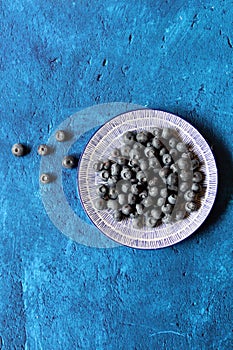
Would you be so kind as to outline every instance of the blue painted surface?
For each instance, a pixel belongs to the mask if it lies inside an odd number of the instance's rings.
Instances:
[[[0,163],[1,194],[0,201],[1,258],[0,313],[0,347],[6,350],[19,349],[108,349],[228,349],[232,348],[232,203],[232,191],[233,71],[232,0],[194,1],[111,1],[49,1],[3,0],[1,4],[0,111],[0,140],[1,144]],[[46,141],[56,126],[78,109],[110,101],[123,101],[136,103],[178,114],[196,126],[213,147],[219,170],[220,187],[215,207],[204,225],[190,238],[175,246],[158,251],[143,251],[126,248],[106,249],[95,249],[82,246],[70,241],[55,228],[46,215],[40,199],[38,177],[40,160],[36,153],[38,144]],[[32,149],[25,158],[14,159],[11,153],[11,145],[19,140]]]

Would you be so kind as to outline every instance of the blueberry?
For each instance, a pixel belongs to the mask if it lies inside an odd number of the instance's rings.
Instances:
[[[109,193],[108,194],[109,198],[114,200],[118,197],[118,193],[114,187],[113,187],[109,189]]]
[[[105,170],[109,170],[110,169],[112,165],[112,161],[110,160],[106,160],[103,164],[103,169]]]
[[[100,185],[97,189],[97,194],[102,198],[104,198],[108,193],[108,187],[104,185]]]
[[[25,149],[23,145],[21,144],[15,144],[13,145],[11,150],[13,155],[19,157],[23,156],[25,153]]]
[[[175,219],[178,221],[184,219],[185,215],[186,215],[186,211],[184,210],[178,210],[175,214]]]
[[[39,155],[44,156],[48,154],[49,153],[49,149],[47,145],[43,144],[38,147],[38,151],[37,151]]]
[[[128,166],[130,167],[134,167],[139,165],[139,161],[135,159],[130,159],[128,162]]]
[[[172,205],[169,203],[167,204],[162,205],[161,209],[164,214],[170,214],[172,211]]]
[[[190,162],[189,160],[184,158],[180,158],[177,162],[177,164],[179,168],[179,169],[184,170],[190,169]]]
[[[160,207],[154,207],[156,208],[152,208],[151,212],[151,216],[157,220],[160,219],[162,212]]]
[[[196,203],[192,202],[188,202],[185,204],[185,208],[188,213],[189,213],[196,210],[197,208],[197,207]]]
[[[120,150],[116,148],[112,150],[112,153],[111,153],[114,158],[117,157],[119,157],[121,154]]]
[[[154,228],[156,226],[157,220],[154,218],[150,216],[149,216],[147,217],[146,218],[145,223],[148,228]]]
[[[132,159],[139,159],[141,156],[141,151],[136,149],[131,149],[129,153],[129,158]]]
[[[168,139],[171,135],[172,134],[171,129],[167,128],[163,128],[162,132],[162,136],[164,139]]]
[[[51,177],[52,176],[46,173],[42,173],[44,174],[41,174],[40,179],[41,183],[46,184],[50,183],[52,179]]]
[[[122,210],[121,208],[123,214],[127,216],[129,216],[133,211],[133,209],[131,205],[127,204],[126,204],[122,206]]]
[[[191,179],[193,174],[192,175],[192,171],[188,170],[181,170],[180,175],[181,180],[183,181],[187,181]]]
[[[123,168],[121,172],[121,178],[124,180],[130,180],[132,177],[132,170],[131,172],[130,168]]]
[[[158,187],[154,186],[151,187],[150,186],[148,192],[151,197],[156,197],[158,194]]]
[[[152,135],[153,134],[155,138],[160,138],[162,135],[162,129],[158,128],[154,128],[152,131]]]
[[[142,186],[141,186],[137,184],[133,184],[132,186],[131,184],[131,190],[132,194],[137,195],[142,191]]]
[[[123,219],[123,215],[121,211],[120,210],[116,210],[113,215],[114,220],[116,220],[118,222],[122,220]]]
[[[167,188],[164,188],[160,190],[160,195],[161,197],[166,199],[168,195],[168,191]]]
[[[189,189],[186,193],[185,191],[184,198],[186,201],[193,201],[196,197],[196,193],[194,191],[190,190]]]
[[[169,172],[170,171],[168,167],[163,167],[159,172],[159,176],[162,178],[166,178],[168,176]]]
[[[126,165],[128,161],[127,160],[125,157],[118,157],[117,156],[116,161],[119,165]]]
[[[189,160],[192,160],[194,157],[193,153],[189,151],[182,153],[181,157]]]
[[[176,159],[178,155],[178,151],[174,148],[171,148],[169,151],[170,156],[171,154],[172,159]]]
[[[119,164],[115,163],[111,165],[111,175],[116,176],[118,176],[119,175],[121,170],[121,166]]]
[[[153,158],[155,155],[156,154],[155,149],[154,147],[147,147],[144,149],[144,153],[147,158]]]
[[[157,204],[160,208],[161,207],[165,204],[166,200],[165,198],[160,197],[159,199],[158,197]]]
[[[136,210],[139,215],[142,215],[144,212],[144,205],[140,203],[141,204],[136,204]]]
[[[136,136],[134,132],[130,131],[126,132],[123,136],[123,139],[124,143],[128,145],[132,145],[135,141],[135,136]]]
[[[170,167],[170,169],[171,169],[173,173],[177,173],[178,172],[178,168],[177,164],[173,163]]]
[[[141,183],[143,183],[147,181],[146,178],[145,173],[143,171],[139,171],[136,175],[137,180]]]
[[[123,193],[127,193],[129,192],[131,188],[131,184],[130,181],[122,181],[122,180],[118,182],[117,187],[117,188],[119,192],[122,191]]]
[[[119,195],[118,193],[118,201],[120,205],[124,205],[128,203],[127,202],[128,196],[125,194],[120,193]]]
[[[142,201],[144,199],[148,196],[148,192],[145,190],[143,190],[140,194],[139,192],[139,197]]]
[[[191,169],[194,170],[198,168],[200,164],[198,160],[196,159],[192,159],[191,162]]]
[[[181,182],[179,185],[179,189],[181,192],[185,192],[190,188],[190,184],[187,182]]]
[[[139,159],[139,164],[141,165],[139,165],[141,170],[143,171],[148,169],[149,165],[149,164],[148,160],[144,159]]]
[[[162,222],[165,224],[169,224],[172,223],[172,216],[169,214],[164,214],[166,215],[162,218]]]
[[[157,158],[153,157],[154,158],[150,158],[149,161],[149,167],[154,168],[160,169],[159,168],[161,167],[159,162]]]
[[[102,199],[103,198],[99,198],[95,200],[94,203],[94,207],[98,210],[103,210],[107,208],[107,204],[106,200]]]
[[[137,199],[135,195],[133,193],[129,193],[128,196],[128,204],[132,205],[136,203],[136,199]]]
[[[200,192],[202,189],[202,188],[199,183],[196,183],[196,182],[192,184],[191,190],[196,192]]]
[[[173,205],[175,204],[177,199],[177,195],[175,194],[171,194],[170,196],[169,194],[168,201],[169,203]]]
[[[62,166],[67,169],[71,169],[75,167],[76,165],[76,161],[74,157],[70,155],[69,156],[65,156],[62,161]]]
[[[185,144],[181,142],[179,142],[176,144],[176,148],[180,153],[187,152],[187,148]]]
[[[131,147],[128,145],[124,145],[120,148],[121,152],[121,155],[125,157],[128,157],[131,150]]]
[[[58,130],[55,135],[56,140],[59,142],[64,142],[66,139],[66,135],[65,131],[61,130]]]
[[[152,140],[152,144],[155,149],[159,150],[162,146],[162,145],[159,139],[157,138],[153,138]]]
[[[140,131],[142,132],[138,132],[136,136],[136,140],[141,143],[145,143],[149,141],[150,137],[149,138],[149,133],[146,131]]]
[[[178,142],[178,140],[174,137],[173,137],[169,139],[169,145],[171,148],[175,148]]]
[[[202,181],[203,177],[201,173],[202,172],[194,172],[193,177],[193,182],[194,182],[198,183]]]
[[[170,186],[175,185],[177,185],[178,177],[176,173],[172,173],[168,175],[166,183]]]
[[[148,182],[148,186],[152,187],[157,186],[157,185],[159,182],[159,181],[158,177],[155,177],[151,178]]]
[[[162,156],[167,153],[167,149],[164,147],[162,147],[159,152],[159,155]]]
[[[172,162],[172,158],[170,154],[164,154],[162,157],[162,161],[164,164],[165,165],[170,165]]]
[[[118,181],[118,176],[113,176],[109,177],[107,181],[110,188],[111,187],[115,187]]]
[[[143,218],[141,217],[136,217],[138,218],[134,218],[132,221],[132,226],[136,229],[141,229],[143,226]]]
[[[107,170],[103,170],[100,172],[100,176],[102,180],[107,181],[109,179],[110,175],[109,171]]]
[[[138,142],[135,142],[133,145],[133,149],[138,150],[136,151],[141,151],[142,152],[144,150],[145,146]]]
[[[154,203],[155,205],[154,200],[151,196],[146,196],[148,197],[144,198],[142,204],[143,202],[144,207],[148,208],[149,207],[153,205]]]
[[[107,201],[107,208],[114,210],[118,210],[119,208],[119,204],[116,200],[110,199]]]
[[[93,165],[93,169],[96,171],[101,171],[103,168],[103,162],[99,161],[97,163],[96,161]]]

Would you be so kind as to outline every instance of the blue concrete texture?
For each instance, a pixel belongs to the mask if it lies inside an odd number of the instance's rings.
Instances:
[[[0,201],[1,258],[0,311],[0,348],[6,350],[21,349],[40,350],[78,349],[93,350],[155,350],[166,349],[173,350],[232,349],[232,228],[233,224],[232,197],[233,69],[233,3],[229,0],[171,0],[145,1],[111,0],[104,1],[92,0],[69,1],[65,0],[1,0],[0,5],[1,26],[0,87],[0,140],[1,144],[0,163],[1,194]],[[219,170],[219,191],[215,205],[207,220],[195,234],[175,246],[160,250],[150,251],[137,250],[124,247],[112,249],[96,249],[79,245],[60,233],[50,221],[41,202],[38,180],[40,159],[36,152],[39,143],[45,143],[57,125],[74,112],[87,106],[115,101],[131,102],[177,114],[193,124],[205,137],[213,149]],[[21,159],[11,156],[11,145],[19,141],[30,147],[30,153]]]

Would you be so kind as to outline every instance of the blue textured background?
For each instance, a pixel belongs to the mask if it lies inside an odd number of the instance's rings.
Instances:
[[[38,350],[77,349],[93,350],[202,349],[229,349],[233,347],[231,314],[232,292],[232,196],[233,66],[233,2],[229,0],[195,1],[186,0],[90,1],[2,0],[0,4],[0,113],[0,140],[1,144],[0,163],[1,196],[0,201],[0,253],[1,280],[0,285],[0,348],[5,350],[22,349]],[[173,247],[157,251],[143,251],[126,248],[108,249],[95,249],[82,246],[70,241],[53,226],[45,212],[40,199],[38,180],[40,159],[36,154],[37,145],[46,141],[56,126],[76,110],[99,103],[113,101],[132,102],[168,111],[180,115],[197,127],[213,147],[219,169],[220,185],[216,204],[205,224],[190,238]],[[11,154],[11,145],[18,141],[28,144],[32,152],[23,158],[15,159]]]

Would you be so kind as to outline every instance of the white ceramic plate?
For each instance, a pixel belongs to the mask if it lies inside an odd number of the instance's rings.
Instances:
[[[215,160],[210,148],[205,140],[195,128],[187,122],[179,117],[162,111],[145,109],[125,113],[112,119],[101,127],[93,136],[88,143],[84,151],[80,161],[78,179],[80,196],[84,208],[87,214],[95,225],[101,231],[108,237],[121,244],[135,248],[148,249],[154,249],[161,248],[172,245],[190,236],[204,221],[208,215],[213,205],[216,196],[217,188],[217,172]],[[93,168],[93,163],[99,160],[108,158],[113,148],[119,148],[122,143],[122,136],[126,131],[135,130],[150,130],[154,127],[162,128],[166,127],[175,129],[184,143],[188,145],[197,156],[201,163],[201,170],[205,175],[203,185],[205,188],[205,194],[200,198],[199,209],[193,212],[186,218],[180,221],[169,224],[162,224],[154,228],[149,228],[137,229],[133,228],[131,219],[124,220],[120,222],[116,222],[113,218],[111,212],[107,210],[100,211],[96,210],[93,203],[97,197],[96,190],[96,177]]]

